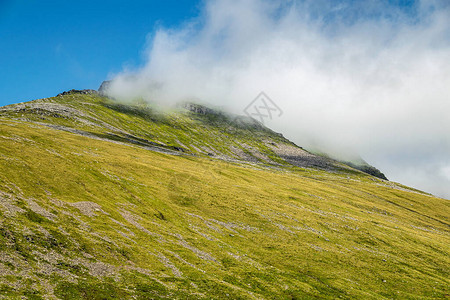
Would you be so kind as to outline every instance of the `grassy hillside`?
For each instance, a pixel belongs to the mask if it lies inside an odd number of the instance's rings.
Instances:
[[[130,104],[123,104],[101,96],[97,92],[89,90],[65,92],[56,97],[7,106],[0,109],[0,116],[4,116],[14,120],[31,122],[93,138],[129,144],[139,145],[151,150],[167,153],[213,157],[229,161],[242,161],[267,164],[273,166],[294,165],[304,167],[312,167],[335,171],[353,169],[339,162],[325,157],[312,154],[302,149],[286,139],[280,134],[272,131],[256,121],[250,118],[225,114],[196,104],[188,104],[186,109],[181,108],[161,111],[161,109],[140,101],[136,101]]]
[[[257,124],[221,115],[205,115],[179,111],[161,114],[139,103],[133,106],[118,104],[94,94],[69,94],[8,107],[0,110],[0,294],[3,298],[119,299],[197,298],[216,299],[236,298],[251,299],[333,299],[337,298],[368,299],[441,299],[449,296],[450,239],[449,234],[449,202],[403,186],[376,178],[332,161],[314,156],[297,147],[279,135]]]

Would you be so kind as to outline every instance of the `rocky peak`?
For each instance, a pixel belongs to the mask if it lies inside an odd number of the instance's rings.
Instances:
[[[111,80],[106,80],[102,82],[98,90],[99,94],[104,95],[106,95],[107,92],[110,87],[110,86],[112,82]]]
[[[185,103],[181,106],[185,109],[194,113],[205,115],[217,115],[220,113],[212,109],[207,107],[199,104],[189,103]]]
[[[97,91],[95,90],[89,89],[77,90],[73,89],[71,90],[62,92],[56,96],[61,96],[73,94],[97,94]]]

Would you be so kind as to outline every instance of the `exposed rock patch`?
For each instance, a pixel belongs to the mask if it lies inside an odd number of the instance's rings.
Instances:
[[[39,205],[34,201],[31,199],[25,199],[28,204],[30,209],[34,212],[50,220],[54,221],[57,217],[57,216],[52,213],[51,213]]]
[[[101,206],[96,203],[88,201],[81,201],[79,202],[71,203],[70,205],[76,208],[84,215],[90,217],[94,217],[98,216],[98,213],[102,213],[106,215],[110,215],[102,209]]]
[[[182,277],[183,274],[182,273],[169,259],[162,254],[163,253],[158,252],[157,256],[158,258],[165,267],[169,268],[176,277]]]
[[[336,170],[336,164],[333,160],[323,157],[312,154],[299,147],[291,145],[278,143],[272,143],[267,145],[273,150],[275,154],[289,163],[296,166],[306,168],[310,167],[313,168],[318,168],[328,170]]]
[[[217,261],[212,255],[193,246],[189,244],[184,240],[179,240],[179,244],[186,248],[187,249],[191,250],[194,253],[201,259],[209,261],[217,262]]]
[[[18,213],[22,213],[26,211],[16,205],[15,204],[16,201],[14,197],[10,194],[0,191],[0,207],[4,209],[1,210],[5,213],[6,216],[14,216]]]

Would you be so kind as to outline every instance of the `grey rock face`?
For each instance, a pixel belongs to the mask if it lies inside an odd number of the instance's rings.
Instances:
[[[211,114],[212,115],[218,115],[219,113],[212,109],[202,105],[191,103],[184,103],[183,106],[185,109],[194,113],[205,115]]]
[[[109,89],[112,82],[111,80],[105,80],[107,81],[103,81],[98,90],[99,94],[104,95],[106,95],[108,91],[108,89]]]
[[[73,89],[71,90],[62,92],[56,96],[61,96],[73,94],[97,94],[97,91],[91,89],[77,90]]]

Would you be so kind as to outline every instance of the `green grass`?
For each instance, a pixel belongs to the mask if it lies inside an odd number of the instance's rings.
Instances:
[[[371,176],[351,170],[329,173],[324,171],[287,166],[275,168],[264,164],[232,163],[206,157],[176,156],[150,151],[133,144],[121,144],[91,138],[39,125],[32,121],[63,125],[99,134],[108,132],[105,128],[80,124],[72,119],[46,117],[39,121],[34,113],[22,117],[14,113],[3,114],[0,122],[0,294],[11,298],[23,296],[36,300],[51,295],[63,299],[149,299],[160,298],[199,299],[259,298],[272,299],[406,299],[441,299],[449,296],[449,201],[411,190],[394,188]],[[170,146],[188,145],[190,139],[206,142],[226,152],[228,146],[213,138],[223,124],[221,120],[205,121],[200,117],[174,113],[167,115],[121,107],[112,109],[96,96],[83,95],[80,100],[91,104],[74,103],[70,97],[52,98],[46,101],[59,101],[87,111],[111,125],[131,132],[140,138]],[[244,127],[236,136],[235,143],[248,139],[249,129]],[[262,149],[263,132],[257,132],[250,142]],[[270,138],[282,140],[269,132]],[[232,139],[233,133],[222,133]]]
[[[198,148],[207,147],[232,158],[237,158],[231,148],[235,147],[245,151],[241,144],[249,144],[272,157],[276,157],[273,152],[262,140],[268,140],[288,144],[293,144],[267,128],[235,120],[231,117],[222,114],[216,115],[203,115],[177,110],[165,111],[138,101],[130,105],[121,104],[97,95],[71,94],[65,96],[36,100],[25,104],[21,109],[4,112],[0,111],[0,116],[5,115],[10,118],[17,118],[47,124],[63,126],[84,131],[98,136],[125,142],[131,139],[137,143],[158,145],[173,151],[174,147],[183,148],[187,153],[202,154]],[[76,111],[68,113],[55,112],[32,106],[34,104],[61,105]],[[14,104],[8,108],[15,108]]]

